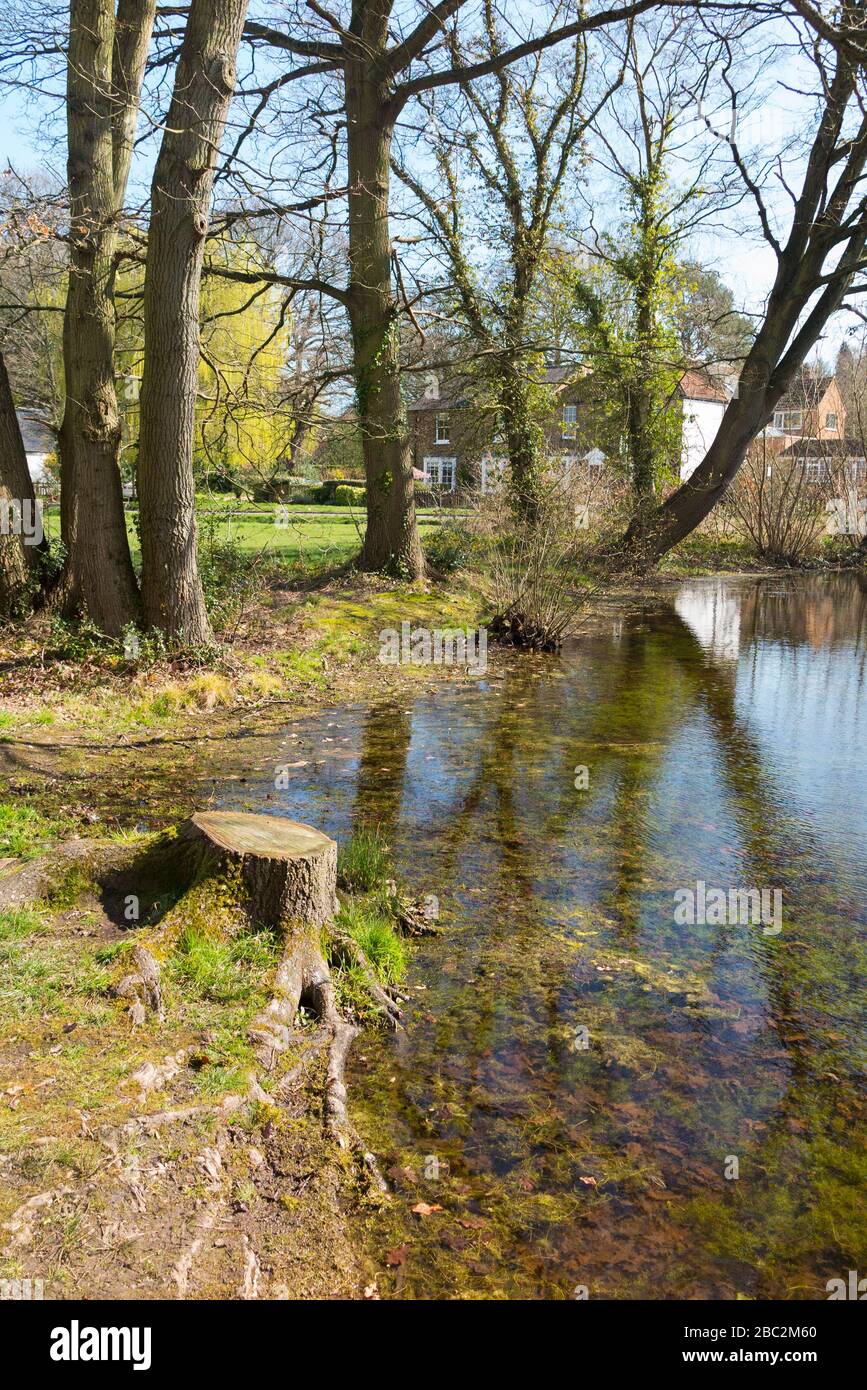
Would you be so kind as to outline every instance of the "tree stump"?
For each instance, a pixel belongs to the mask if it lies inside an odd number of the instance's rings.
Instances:
[[[239,865],[249,898],[251,914],[259,925],[272,928],[295,922],[318,928],[331,920],[338,908],[336,889],[337,843],[313,827],[281,817],[233,812],[203,812],[194,814],[179,830],[178,840],[196,857],[202,869],[210,862],[214,871],[229,865]]]

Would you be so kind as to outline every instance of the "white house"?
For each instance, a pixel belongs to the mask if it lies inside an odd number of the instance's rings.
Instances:
[[[28,468],[34,487],[50,485],[54,480],[46,465],[48,456],[56,453],[57,445],[53,430],[46,424],[34,410],[27,408],[21,408],[16,413],[27,459]]]
[[[724,387],[706,372],[686,371],[675,389],[675,396],[682,400],[683,426],[680,477],[683,482],[690,477],[704,457],[717,433],[729,398]]]

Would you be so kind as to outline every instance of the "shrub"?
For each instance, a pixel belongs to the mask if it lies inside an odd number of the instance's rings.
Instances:
[[[322,482],[315,492],[316,503],[325,505],[332,504],[347,505],[349,500],[356,501],[355,497],[338,501],[337,493],[348,491],[364,493],[364,482],[345,481],[332,478]]]
[[[826,469],[818,459],[816,468],[810,473],[803,461],[770,454],[762,441],[751,450],[727,496],[726,506],[739,521],[759,555],[775,563],[797,564],[813,551],[826,528],[828,503],[846,489],[839,468],[832,465]]]
[[[366,489],[360,486],[348,485],[339,485],[334,492],[334,504],[343,506],[363,507],[366,502]]]
[[[442,574],[448,574],[470,565],[477,551],[476,539],[466,526],[454,523],[440,525],[424,542],[423,546],[426,557],[432,568]]]
[[[489,495],[481,498],[473,519],[473,528],[486,562],[480,573],[481,586],[494,613],[490,626],[491,633],[505,644],[541,651],[558,651],[564,639],[575,634],[590,593],[581,583],[580,565],[584,552],[581,530],[576,527],[575,503],[571,490],[563,485],[562,477],[546,477],[537,497],[537,514],[534,520],[520,520],[505,511],[502,498]]]

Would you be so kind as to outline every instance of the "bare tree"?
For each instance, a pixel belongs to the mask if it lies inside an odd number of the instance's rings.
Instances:
[[[352,0],[345,18],[312,0],[303,12],[296,10],[288,33],[274,23],[249,22],[245,29],[250,41],[279,49],[305,61],[299,71],[327,73],[326,82],[340,82],[339,118],[345,118],[349,240],[349,284],[321,286],[345,305],[351,323],[357,408],[363,442],[367,488],[367,528],[360,561],[365,570],[396,568],[411,576],[422,575],[424,567],[415,516],[410,444],[401,390],[400,325],[406,302],[396,270],[396,250],[390,231],[389,205],[391,153],[396,126],[409,101],[436,89],[484,78],[532,55],[651,9],[655,0],[641,0],[584,14],[576,3],[568,23],[532,25],[523,39],[517,33],[518,14],[511,14],[511,41],[491,53],[453,60],[457,24],[473,24],[473,11],[467,0],[442,0],[405,26],[394,0]]]
[[[447,312],[455,311],[475,342],[477,375],[490,392],[509,455],[509,495],[516,515],[530,519],[538,512],[543,431],[533,400],[538,397],[544,346],[536,340],[533,306],[546,265],[551,233],[586,127],[611,92],[605,90],[590,112],[582,108],[588,59],[586,37],[582,34],[549,64],[541,52],[477,80],[459,82],[459,101],[445,101],[437,92],[420,96],[422,166],[416,174],[405,161],[393,160],[394,170],[422,206],[424,223],[443,259],[451,286],[443,295]],[[504,31],[492,0],[484,0],[484,34],[475,51],[493,60],[505,47]],[[452,33],[449,50],[456,71],[468,66],[457,35]],[[435,185],[424,168],[426,151],[432,155],[439,175]],[[564,14],[558,5],[554,20]]]
[[[713,143],[695,138],[696,91],[713,62],[714,54],[696,50],[696,19],[692,14],[663,12],[631,24],[624,37],[608,34],[603,40],[612,60],[623,68],[627,78],[609,106],[596,118],[588,149],[592,175],[584,192],[589,227],[584,235],[585,253],[576,264],[574,285],[579,341],[596,379],[598,396],[605,401],[613,435],[623,440],[624,465],[639,511],[647,506],[677,463],[680,424],[670,406],[672,392],[686,364],[681,358],[675,322],[682,280],[677,251],[710,219],[717,220],[744,195],[728,168],[718,169]]]
[[[695,472],[653,514],[636,517],[617,548],[642,566],[654,562],[696,528],[725,493],[740,468],[751,443],[761,430],[829,321],[849,296],[860,291],[867,243],[867,201],[864,182],[867,159],[867,109],[864,77],[867,52],[864,4],[843,3],[833,21],[825,19],[810,6],[799,4],[813,29],[801,33],[799,51],[815,64],[817,121],[806,154],[799,192],[792,191],[778,156],[771,166],[792,206],[787,232],[779,233],[764,190],[740,145],[734,120],[725,138],[732,158],[754,202],[763,237],[775,257],[776,271],[764,315],[743,366],[737,394],[727,407],[716,437]],[[737,95],[731,74],[735,54],[727,44],[722,76],[736,112]]]

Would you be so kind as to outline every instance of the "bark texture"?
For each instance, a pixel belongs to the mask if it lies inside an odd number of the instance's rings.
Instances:
[[[271,928],[286,927],[294,923],[321,928],[337,911],[336,884],[337,847],[335,842],[312,827],[280,817],[230,812],[201,812],[193,815],[180,830],[178,837],[192,847],[199,846],[215,863],[240,863],[245,887],[250,896],[251,910],[258,924]]]
[[[60,436],[62,507],[62,537],[67,550],[66,597],[68,606],[83,605],[94,624],[113,636],[138,617],[138,591],[127,538],[119,463],[121,424],[114,384],[115,311],[114,292],[118,223],[124,199],[145,59],[154,18],[155,0],[121,0],[116,23],[113,0],[71,0],[67,80],[68,168],[71,235],[70,271],[63,335],[66,402]]]
[[[189,645],[205,644],[212,640],[197,564],[192,453],[199,356],[200,286],[215,166],[235,82],[237,54],[248,0],[192,0],[181,50],[172,99],[152,183],[151,212],[144,294],[145,365],[141,390],[138,483],[142,539],[142,593],[146,623]]]
[[[390,159],[396,111],[392,111],[387,85],[369,51],[384,51],[388,32],[387,6],[359,6],[359,35],[365,46],[346,57],[347,154],[349,175],[349,243],[350,277],[348,304],[353,346],[357,405],[365,465],[367,504],[367,526],[360,565],[368,571],[392,570],[414,579],[424,575],[424,560],[416,521],[410,440],[400,381],[400,304],[393,285],[389,213]]]

